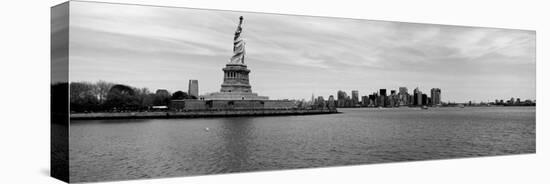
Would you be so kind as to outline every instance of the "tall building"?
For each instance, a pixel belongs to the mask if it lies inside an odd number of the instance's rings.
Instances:
[[[357,106],[359,103],[359,92],[356,90],[352,90],[352,100],[351,98],[352,102],[352,106]]]
[[[347,94],[343,91],[339,90],[337,93],[337,100],[344,100],[346,98]]]
[[[380,89],[379,92],[379,106],[384,107],[386,107],[387,96],[386,89]]]
[[[388,98],[389,103],[387,104],[391,107],[396,107],[398,104],[398,100],[397,95],[395,90],[390,90],[390,96]]]
[[[195,96],[193,97],[197,98],[199,97],[198,84],[198,80],[189,80],[188,89],[188,95],[191,96]]]
[[[422,93],[418,88],[418,87],[414,89],[414,105],[421,106],[422,104]]]
[[[336,101],[334,100],[334,96],[332,95],[330,95],[328,99],[328,102],[327,107],[330,109],[334,109],[336,106]]]
[[[421,97],[421,104],[419,105],[428,105],[428,98],[427,94],[422,94]]]
[[[397,93],[401,94],[405,94],[409,92],[408,91],[407,87],[399,87],[399,92]]]
[[[322,96],[318,96],[316,100],[315,101],[315,105],[320,108],[326,107],[325,106],[325,101],[323,97]]]
[[[344,102],[344,107],[352,107],[352,101],[350,96],[346,96],[346,98]]]
[[[365,107],[369,106],[370,99],[369,101],[369,96],[362,96],[361,99],[361,106]]]
[[[386,89],[380,89],[379,91],[379,95],[382,96],[387,96]]]
[[[441,90],[438,88],[432,88],[431,91],[431,103],[432,101],[431,105],[440,105],[441,103]]]
[[[380,106],[380,102],[379,98],[380,100],[379,94],[375,92],[374,94],[373,92],[373,97],[375,107],[376,106]]]
[[[409,96],[407,87],[399,87],[398,97],[399,99],[399,105],[402,106],[409,105],[410,101],[409,103]]]
[[[369,95],[369,106],[377,106],[376,102],[377,96],[376,98],[376,93],[372,93],[374,94]]]
[[[339,90],[337,93],[337,107],[344,107],[346,104],[347,94],[343,91]]]

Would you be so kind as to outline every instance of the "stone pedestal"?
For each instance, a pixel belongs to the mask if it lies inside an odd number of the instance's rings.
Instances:
[[[201,97],[205,100],[268,100],[268,97],[264,96],[258,96],[258,94],[252,92],[250,83],[249,82],[249,75],[250,71],[245,64],[228,63],[223,69],[224,73],[224,77],[220,92],[216,92],[205,95]]]
[[[251,87],[249,81],[249,75],[250,71],[245,64],[235,64],[229,63],[223,68],[224,74],[224,78],[223,82],[221,86],[221,92],[246,92],[250,93],[252,92]]]

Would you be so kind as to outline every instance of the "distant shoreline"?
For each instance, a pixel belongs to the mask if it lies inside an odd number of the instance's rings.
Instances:
[[[480,107],[536,107],[536,105],[493,105],[489,106],[485,105],[473,105],[471,106],[462,106],[464,107],[458,106],[427,106],[427,108],[461,108]],[[415,109],[415,108],[419,109],[423,107],[417,106],[400,106],[398,107],[338,107],[336,108],[348,109],[359,108],[378,109],[393,109],[406,108],[410,108]]]

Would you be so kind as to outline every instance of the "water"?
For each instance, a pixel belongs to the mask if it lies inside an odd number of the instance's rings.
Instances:
[[[426,110],[408,108],[392,109],[339,109],[343,114],[296,116],[216,118],[193,119],[172,119],[72,121],[70,128],[70,174],[72,182],[133,179],[142,178],[178,176],[313,167],[451,158],[531,153],[535,153],[535,107],[477,107],[475,108],[433,108]]]

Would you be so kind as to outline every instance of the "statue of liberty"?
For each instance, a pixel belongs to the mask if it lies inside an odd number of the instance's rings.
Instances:
[[[244,64],[245,48],[245,43],[243,39],[242,39],[240,35],[242,31],[242,27],[241,26],[243,21],[243,17],[241,15],[239,18],[239,24],[236,31],[235,30],[234,42],[233,51],[234,53],[230,60],[230,63],[233,64]]]

